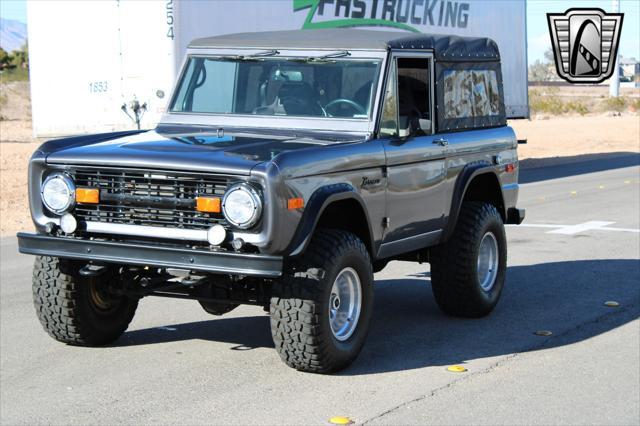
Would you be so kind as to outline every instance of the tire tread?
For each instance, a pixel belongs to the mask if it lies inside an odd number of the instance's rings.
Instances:
[[[323,290],[322,277],[314,277],[313,273],[322,273],[321,265],[330,264],[343,253],[355,250],[365,256],[370,266],[369,254],[361,240],[352,233],[330,229],[324,229],[317,231],[304,255],[289,264],[282,279],[275,284],[274,295],[270,302],[271,326],[273,340],[277,351],[284,362],[291,367],[303,371],[318,373],[327,373],[339,370],[345,366],[337,363],[332,353],[330,345],[322,335],[320,322],[322,311],[320,301]],[[369,272],[373,274],[371,265]]]
[[[476,282],[475,270],[472,263],[476,261],[474,247],[485,223],[493,218],[499,219],[502,224],[502,218],[494,205],[482,202],[464,202],[454,231],[449,241],[431,251],[431,274],[432,288],[436,301],[441,309],[450,315],[474,318],[485,316],[492,310],[493,306],[489,307],[480,302],[472,284]],[[506,257],[506,244],[504,249]]]
[[[58,258],[42,256],[37,256],[34,265],[32,290],[33,294],[33,300],[37,316],[45,331],[56,340],[67,344],[81,346],[93,346],[107,343],[114,340],[125,331],[134,315],[137,302],[131,304],[126,316],[114,332],[108,333],[101,332],[92,327],[82,314],[81,305],[81,291],[80,286],[85,284],[71,275],[64,273],[60,267],[60,262]]]

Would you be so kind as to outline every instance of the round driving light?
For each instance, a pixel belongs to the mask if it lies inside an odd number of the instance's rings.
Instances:
[[[41,197],[43,202],[47,209],[54,213],[61,214],[71,208],[75,201],[75,186],[71,178],[63,174],[53,174],[46,179],[43,184],[41,190]]]
[[[60,220],[60,227],[62,231],[68,234],[70,234],[76,231],[77,227],[77,221],[74,216],[68,213],[62,216]]]
[[[220,245],[226,238],[226,232],[225,228],[221,225],[213,225],[207,232],[207,238],[208,242],[212,245]]]
[[[228,189],[223,199],[223,212],[228,222],[237,227],[243,229],[249,228],[257,223],[260,217],[262,210],[262,203],[259,195],[255,189],[249,185],[245,184],[239,184]]]

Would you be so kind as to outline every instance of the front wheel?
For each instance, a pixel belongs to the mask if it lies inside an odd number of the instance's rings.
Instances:
[[[73,270],[67,270],[58,258],[37,256],[35,261],[33,277],[33,299],[37,315],[45,331],[56,340],[69,344],[83,346],[96,346],[113,342],[126,330],[136,311],[138,300],[116,295],[110,292],[109,285],[113,276],[108,272],[98,277],[82,277]]]
[[[491,204],[479,202],[466,202],[462,205],[458,222],[451,238],[444,244],[433,249],[431,255],[431,274],[432,288],[436,302],[443,311],[451,315],[465,317],[481,317],[490,313],[498,302],[504,285],[506,269],[507,249],[505,232],[502,218],[496,208]]]
[[[314,236],[305,254],[290,264],[283,278],[275,283],[270,304],[271,330],[276,349],[284,362],[291,367],[303,371],[319,373],[330,373],[348,367],[358,355],[367,335],[372,314],[373,296],[373,275],[371,261],[365,246],[359,238],[348,232],[337,230],[319,230]]]

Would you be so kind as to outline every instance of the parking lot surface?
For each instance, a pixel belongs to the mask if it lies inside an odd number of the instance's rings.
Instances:
[[[268,316],[258,307],[241,307],[222,317],[209,316],[193,301],[153,298],[143,299],[128,332],[112,346],[99,348],[68,347],[49,338],[38,323],[31,301],[31,257],[18,254],[15,236],[1,239],[0,298],[0,424],[141,424],[326,424],[332,416],[347,416],[357,423],[390,424],[543,424],[557,423],[640,424],[640,218],[640,168],[637,153],[602,163],[588,162],[523,171],[520,205],[528,210],[524,226],[508,226],[509,262],[506,287],[496,311],[480,320],[449,318],[439,311],[431,294],[428,266],[395,261],[376,276],[374,317],[368,340],[355,365],[336,376],[302,374],[283,365],[272,346]],[[450,373],[445,367],[456,364],[467,367],[464,373]],[[550,337],[533,334],[542,330],[552,331]],[[606,307],[605,301],[618,301],[619,307]]]

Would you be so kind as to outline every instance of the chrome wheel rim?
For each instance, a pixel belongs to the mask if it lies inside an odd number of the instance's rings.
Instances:
[[[490,291],[495,284],[498,271],[498,245],[497,240],[494,234],[488,231],[482,238],[479,248],[477,263],[477,272],[478,280],[482,289],[486,292]]]
[[[353,334],[357,326],[361,310],[362,298],[361,285],[359,277],[356,271],[349,267],[342,270],[337,276],[333,284],[329,301],[329,321],[332,333],[335,338],[340,341],[345,341]]]

